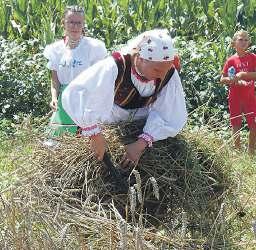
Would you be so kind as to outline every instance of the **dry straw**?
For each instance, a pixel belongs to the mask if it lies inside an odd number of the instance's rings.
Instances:
[[[1,208],[0,213],[1,223],[6,225],[2,230],[0,242],[1,249],[7,249],[4,242],[14,248],[18,246],[22,248],[38,249],[43,247],[51,249],[120,249],[191,249],[196,246],[200,247],[203,242],[211,242],[211,232],[215,232],[214,238],[217,242],[216,231],[209,226],[220,222],[216,219],[224,196],[224,192],[229,182],[223,169],[224,160],[216,157],[216,150],[204,144],[200,145],[197,138],[193,137],[191,133],[184,132],[182,136],[165,140],[155,143],[153,148],[147,149],[140,161],[136,170],[132,172],[136,180],[136,184],[130,188],[130,200],[127,194],[119,193],[112,181],[111,177],[102,163],[97,161],[90,152],[88,139],[82,138],[67,137],[59,138],[59,146],[55,149],[48,148],[37,142],[33,145],[33,153],[19,168],[20,184],[2,194]],[[135,140],[143,127],[144,121],[139,121],[135,123],[122,123],[117,126],[106,126],[104,130],[109,146],[109,151],[114,162],[118,164],[124,152],[123,144],[129,143]],[[178,216],[183,210],[186,215],[186,227],[184,223],[184,216]],[[150,181],[153,188],[146,187]],[[164,234],[159,233],[162,229]]]

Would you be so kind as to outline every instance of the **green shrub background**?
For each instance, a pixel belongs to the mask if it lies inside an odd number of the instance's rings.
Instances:
[[[7,41],[2,39],[0,42],[0,61],[1,65],[0,82],[0,119],[6,118],[9,119],[18,119],[18,116],[24,114],[31,114],[34,116],[39,116],[45,114],[49,110],[48,106],[49,92],[49,79],[48,74],[42,54],[42,48],[39,47],[38,42],[32,40],[19,43],[15,41]]]
[[[227,56],[234,52],[229,48],[230,38],[237,29],[243,28],[248,30],[252,36],[253,45],[255,43],[256,1],[234,1],[216,0],[208,1],[198,0],[190,1],[182,0],[164,1],[160,0],[140,1],[110,1],[106,0],[86,1],[28,0],[5,1],[0,0],[0,30],[2,37],[0,37],[0,119],[16,119],[20,116],[30,114],[34,116],[41,116],[49,112],[50,84],[49,73],[46,68],[46,62],[42,55],[45,45],[61,37],[63,33],[61,25],[62,14],[66,5],[79,4],[85,8],[86,16],[87,33],[104,41],[109,51],[113,50],[118,44],[122,44],[140,32],[157,27],[163,27],[170,30],[181,57],[182,65],[181,75],[187,99],[187,107],[190,112],[204,106],[204,117],[199,117],[195,111],[191,116],[197,122],[204,122],[214,115],[220,117],[227,112],[226,89],[220,86],[219,82],[222,66]]]

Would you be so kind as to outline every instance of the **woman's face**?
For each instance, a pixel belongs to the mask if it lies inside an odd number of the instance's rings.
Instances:
[[[81,37],[83,28],[84,28],[84,19],[83,15],[78,12],[74,12],[68,11],[65,16],[64,20],[64,24],[65,34],[66,35],[73,40],[77,40]]]
[[[151,61],[138,57],[137,60],[137,65],[136,65],[140,72],[145,77],[149,80],[154,80],[158,78],[163,79],[172,66],[173,65],[173,61],[165,61],[163,62]]]

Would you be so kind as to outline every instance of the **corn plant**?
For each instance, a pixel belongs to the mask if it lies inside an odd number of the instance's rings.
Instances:
[[[231,35],[235,29],[244,28],[253,34],[255,33],[256,9],[256,0],[250,0],[172,0],[168,1],[160,0],[122,0],[118,1],[102,0],[88,1],[90,0],[46,0],[42,1],[38,0],[0,0],[0,12],[1,16],[0,25],[1,34],[6,38],[20,38],[25,39],[38,38],[42,44],[48,43],[53,40],[62,35],[61,20],[65,6],[72,4],[78,4],[84,7],[86,12],[86,20],[89,33],[100,38],[104,39],[108,47],[125,41],[132,36],[147,29],[151,29],[157,27],[165,27],[171,30],[174,34],[185,37],[187,39],[195,39],[204,36],[210,39],[215,39],[221,36]]]

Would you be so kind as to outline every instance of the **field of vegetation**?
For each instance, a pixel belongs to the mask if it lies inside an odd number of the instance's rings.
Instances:
[[[256,249],[256,161],[247,155],[245,145],[241,153],[233,150],[227,108],[227,89],[218,84],[224,60],[234,52],[230,47],[230,40],[234,32],[239,29],[245,29],[251,34],[252,42],[251,51],[256,51],[256,0],[147,0],[122,0],[118,1],[100,0],[90,1],[46,0],[0,0],[0,199],[0,249],[7,249],[247,249]],[[50,96],[49,73],[46,68],[46,62],[42,55],[45,45],[63,36],[61,21],[65,5],[80,4],[85,8],[87,33],[104,41],[110,52],[140,32],[157,27],[169,28],[181,58],[182,68],[180,73],[186,95],[187,107],[189,111],[189,123],[180,136],[157,144],[141,162],[135,185],[126,197],[110,192],[100,164],[94,161],[90,154],[80,141],[73,138],[61,138],[63,147],[61,152],[73,152],[68,159],[58,151],[52,151],[40,146],[50,110],[48,103]],[[120,129],[108,128],[109,140],[116,163],[123,149],[119,140],[123,134],[121,125]],[[247,129],[246,124],[242,129],[243,145],[247,142]],[[133,137],[127,134],[124,140],[129,140]],[[158,185],[153,191],[154,179]]]

